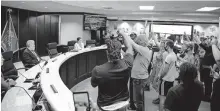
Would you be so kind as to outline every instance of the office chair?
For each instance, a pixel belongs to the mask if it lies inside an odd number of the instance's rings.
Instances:
[[[74,103],[76,107],[75,106],[75,111],[81,111],[77,109],[80,107],[86,107],[86,111],[90,111],[91,109],[91,102],[89,98],[89,93],[87,92],[73,92],[73,96]],[[81,100],[79,101],[75,100],[78,98],[74,96],[75,95],[83,95],[81,94],[86,94],[87,98],[87,104],[86,102],[82,102],[82,100],[81,99],[83,98],[79,98]]]
[[[24,48],[21,48],[18,50],[19,54],[19,58],[23,64],[25,68],[25,70],[27,70],[32,67],[36,65],[32,64],[34,65],[30,64],[26,64],[24,60],[23,55],[24,51],[28,48],[26,47],[22,47]]]
[[[95,47],[96,45],[96,41],[94,40],[86,40],[86,46],[89,47],[87,46]]]
[[[51,58],[53,58],[61,54],[59,52],[58,54],[57,47],[57,43],[55,42],[51,43],[48,43],[47,46],[47,50],[50,57]]]
[[[120,101],[111,105],[107,106],[100,107],[99,105],[99,108],[103,111],[126,111],[127,107],[129,104],[129,100],[125,101]]]
[[[22,69],[26,69],[27,68],[22,68],[16,69],[12,61],[13,56],[13,52],[11,51],[7,51],[9,52],[3,52],[2,55],[4,59],[3,65],[1,66],[1,70],[5,80],[10,79],[8,78],[15,80],[18,78],[18,73],[17,71]]]
[[[67,43],[69,50],[69,51],[74,49],[74,44],[75,46],[76,41],[68,41],[68,45]]]

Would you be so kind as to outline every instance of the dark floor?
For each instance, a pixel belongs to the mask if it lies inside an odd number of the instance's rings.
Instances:
[[[94,104],[96,104],[96,100],[98,95],[98,90],[97,88],[93,88],[90,83],[90,78],[87,79],[81,82],[71,89],[71,91],[88,91],[91,98]],[[156,98],[158,96],[156,92],[151,87],[151,91],[147,92],[146,90],[145,95],[145,109],[146,107],[145,111],[156,111],[158,110],[158,106],[153,104],[152,105],[152,100]],[[202,102],[200,106],[199,111],[210,111],[210,104],[206,102]]]

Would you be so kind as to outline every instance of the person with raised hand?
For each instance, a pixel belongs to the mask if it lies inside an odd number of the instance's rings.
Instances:
[[[119,30],[119,32],[123,37],[126,43],[131,45],[137,53],[136,57],[135,57],[131,73],[131,77],[133,80],[133,87],[134,101],[137,108],[137,111],[144,111],[144,88],[147,83],[147,79],[149,75],[148,71],[148,67],[150,63],[150,60],[152,55],[152,51],[147,47],[148,45],[148,39],[149,35],[140,35],[133,41],[130,37],[125,34],[123,30]]]

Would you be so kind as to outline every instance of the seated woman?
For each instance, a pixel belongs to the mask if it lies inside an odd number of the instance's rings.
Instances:
[[[76,50],[80,50],[84,49],[84,42],[83,44],[82,39],[83,38],[79,37],[78,36],[77,41],[74,46],[75,51]]]

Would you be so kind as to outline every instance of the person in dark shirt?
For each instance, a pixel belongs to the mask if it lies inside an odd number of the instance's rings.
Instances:
[[[133,62],[133,50],[131,45],[127,44],[127,42],[124,43],[127,47],[126,53],[122,60],[121,53],[121,44],[118,40],[113,38],[114,39],[110,39],[106,40],[107,48],[107,54],[108,62],[105,63],[99,66],[96,66],[92,71],[91,85],[94,87],[98,87],[98,96],[97,103],[99,107],[102,107],[111,105],[121,101],[127,101],[129,98],[128,85],[128,81],[130,74]]]
[[[209,103],[210,99],[212,90],[212,83],[213,79],[210,75],[211,71],[211,67],[215,64],[215,60],[212,52],[212,49],[209,39],[205,39],[204,42],[203,42],[199,44],[201,48],[203,48],[204,49],[206,53],[205,53],[204,57],[201,62],[200,74],[201,76],[201,81],[203,81],[205,86],[205,95],[203,99],[205,100],[203,101],[208,101]]]
[[[216,80],[213,85],[213,91],[211,101],[211,111],[220,111],[220,76],[216,79]],[[217,39],[218,38],[213,38],[212,41],[212,48],[214,59],[215,57],[217,67],[220,69],[220,38],[218,42]],[[219,73],[220,74],[220,70]]]
[[[187,62],[184,62],[180,67],[180,73],[179,77],[181,82],[180,84],[176,86],[171,88],[168,93],[165,101],[164,106],[165,111],[198,111],[199,106],[201,102],[203,95],[203,87],[201,82],[200,82],[196,79],[197,75],[197,70],[195,65]]]

